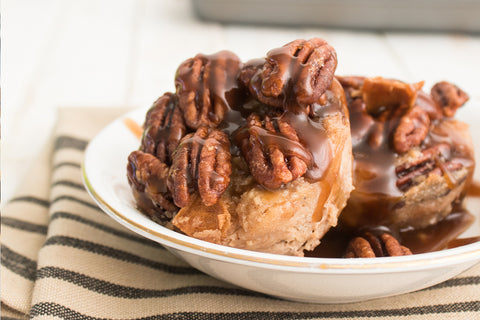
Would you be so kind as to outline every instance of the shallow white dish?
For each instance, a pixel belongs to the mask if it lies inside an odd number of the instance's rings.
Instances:
[[[176,255],[182,258],[194,267],[212,276],[248,289],[291,300],[318,303],[342,303],[367,300],[410,292],[434,285],[452,277],[480,262],[480,242],[452,249],[436,252],[409,256],[368,259],[339,259],[294,257],[256,252],[222,246],[192,238],[168,229],[154,222],[137,210],[126,177],[126,164],[129,153],[139,147],[139,141],[123,123],[123,119],[130,118],[142,124],[146,110],[136,110],[111,123],[92,140],[87,148],[82,169],[84,182],[87,190],[100,207],[118,222],[141,235],[160,243]],[[479,219],[477,215],[476,225]],[[473,231],[477,235],[478,230]]]

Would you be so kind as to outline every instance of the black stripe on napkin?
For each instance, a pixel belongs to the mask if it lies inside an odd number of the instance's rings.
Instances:
[[[190,267],[173,266],[166,264],[150,260],[128,252],[92,242],[66,236],[54,236],[47,239],[44,246],[55,245],[59,245],[74,248],[124,261],[149,267],[154,269],[163,271],[168,273],[184,275],[191,275],[200,274],[200,271]]]
[[[48,208],[49,208],[50,204],[51,203],[47,200],[42,199],[32,196],[20,196],[22,197],[18,197],[12,198],[9,202],[9,203],[16,202],[24,202],[36,204],[43,207]]]
[[[81,165],[79,163],[64,161],[66,162],[61,162],[56,164],[53,168],[53,170],[55,170],[64,167],[71,167],[79,169],[81,168]]]
[[[34,281],[36,272],[37,263],[34,261],[12,250],[5,245],[1,245],[1,262],[2,266],[7,268],[13,272],[29,280]]]
[[[85,190],[85,188],[83,184],[67,180],[58,180],[51,184],[52,187],[59,186],[65,186],[81,190]]]
[[[69,136],[60,136],[56,138],[54,146],[54,151],[58,151],[58,150],[67,148],[74,149],[82,151],[87,147],[88,141],[81,139]]]
[[[1,224],[12,228],[19,229],[25,231],[37,233],[41,234],[46,235],[48,228],[48,226],[37,224],[32,223],[9,217],[2,217],[1,220]]]
[[[54,199],[53,199],[51,203],[53,204],[59,201],[65,200],[74,202],[79,203],[86,206],[96,210],[103,213],[103,212],[96,204],[77,198],[72,196],[66,195],[61,195],[63,196],[59,196]]]
[[[120,285],[110,282],[94,278],[77,272],[55,267],[45,267],[37,270],[37,279],[50,278],[59,279],[98,293],[110,296],[131,299],[138,299],[153,298],[168,297],[189,294],[208,294],[227,295],[250,296],[272,298],[265,295],[248,290],[237,288],[229,288],[214,286],[190,286],[164,290],[144,289]]]
[[[480,284],[480,276],[472,276],[470,277],[459,277],[450,279],[443,282],[434,286],[424,289],[425,290],[431,290],[445,288],[450,287],[454,287],[470,285],[476,285]]]
[[[315,312],[250,312],[228,313],[214,313],[186,312],[162,314],[139,318],[133,320],[161,320],[165,319],[188,320],[192,319],[199,320],[221,320],[225,319],[236,320],[263,319],[277,320],[298,319],[309,319],[318,318],[322,319],[335,318],[355,318],[366,317],[383,318],[391,316],[401,316],[405,317],[415,315],[436,314],[440,314],[456,312],[480,312],[480,301],[472,301],[468,302],[463,302],[426,306],[392,309],[361,310],[355,311],[337,311]],[[31,317],[40,316],[54,316],[71,319],[104,320],[104,318],[99,318],[88,316],[56,303],[43,302],[33,305],[30,313]]]
[[[68,219],[80,223],[84,224],[97,229],[114,235],[123,238],[156,248],[164,250],[164,247],[160,245],[153,241],[146,238],[137,236],[133,234],[122,231],[94,221],[78,215],[67,212],[54,212],[50,219],[51,222],[57,219]]]

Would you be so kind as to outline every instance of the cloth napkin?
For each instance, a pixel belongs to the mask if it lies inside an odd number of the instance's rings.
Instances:
[[[431,288],[408,294],[358,303],[329,305],[297,303],[269,297],[230,285],[197,271],[171,254],[160,245],[133,233],[116,222],[98,208],[83,187],[80,168],[88,141],[106,124],[126,111],[125,109],[68,109],[59,109],[58,123],[53,133],[52,141],[40,158],[15,197],[4,208],[2,216],[1,263],[1,293],[2,319],[257,319],[470,319],[480,319],[480,264],[452,279]]]

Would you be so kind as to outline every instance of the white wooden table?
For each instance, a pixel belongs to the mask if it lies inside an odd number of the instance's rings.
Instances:
[[[166,91],[174,90],[173,80],[175,71],[179,63],[199,52],[211,53],[224,49],[234,51],[244,60],[263,56],[268,50],[298,38],[320,37],[326,39],[336,48],[339,62],[337,74],[378,75],[412,82],[426,80],[425,88],[429,89],[436,81],[449,80],[469,93],[471,100],[457,115],[472,124],[474,138],[480,138],[480,43],[480,37],[462,34],[369,32],[307,28],[288,28],[228,25],[200,21],[195,18],[189,0],[87,0],[77,1],[55,0],[4,0],[2,4],[1,48],[2,132],[1,160],[2,194],[3,204],[10,198],[27,170],[46,143],[55,121],[57,107],[92,106],[107,107],[120,106],[145,107]]]

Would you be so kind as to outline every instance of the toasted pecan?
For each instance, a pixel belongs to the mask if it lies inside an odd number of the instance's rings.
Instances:
[[[163,212],[173,212],[177,210],[177,208],[173,203],[171,196],[166,186],[166,182],[169,169],[167,165],[151,154],[136,150],[132,152],[128,157],[127,174],[129,184],[135,191],[143,195],[152,202],[152,206],[145,204],[143,206],[147,208],[152,207],[154,211]],[[154,215],[151,211],[149,214]]]
[[[269,188],[275,189],[303,175],[306,171],[312,160],[310,152],[301,144],[294,128],[290,124],[279,117],[271,117],[266,115],[262,121],[260,116],[256,114],[250,114],[247,125],[239,130],[235,137],[241,151],[245,158],[251,173],[257,182]]]
[[[203,202],[206,206],[214,205],[229,185],[232,170],[230,148],[230,143],[228,138],[225,133],[205,126],[200,126],[196,132],[186,135],[181,141],[174,153],[172,165],[169,172],[167,183],[168,187],[172,194],[175,204],[180,207],[186,207],[190,202],[190,193],[197,189]]]
[[[184,114],[185,121],[188,127],[196,129],[202,126],[216,127],[223,119],[227,110],[231,107],[225,93],[230,87],[234,87],[237,81],[237,76],[241,67],[241,63],[238,57],[233,53],[229,51],[223,51],[211,56],[199,54],[192,58],[185,61],[178,67],[175,80],[176,92],[179,98],[179,105]]]
[[[276,107],[283,107],[288,96],[294,96],[298,104],[305,106],[317,102],[324,93],[331,85],[337,64],[336,52],[326,41],[318,38],[307,40],[300,39],[289,43],[280,48],[269,51],[262,65],[261,60],[256,60],[251,63],[247,63],[240,76],[241,80],[248,85],[251,93],[259,100],[268,105]]]
[[[416,105],[407,111],[400,119],[399,123],[393,134],[393,148],[398,153],[403,153],[414,147],[419,146],[428,134],[430,127],[430,119],[426,111]]]
[[[444,116],[449,117],[453,117],[455,114],[457,109],[461,107],[469,98],[467,94],[455,85],[445,81],[443,81],[434,85],[431,90],[431,95],[433,99],[442,109]]]
[[[175,94],[170,93],[166,93],[156,100],[153,105],[147,113],[144,125],[144,132],[141,143],[141,151],[155,155],[162,163],[171,164],[171,157],[180,140],[186,133],[186,129],[182,114],[178,106],[178,100]]]
[[[353,238],[349,243],[346,251],[345,258],[367,258],[410,255],[413,253],[406,247],[401,245],[395,237],[388,233],[383,233],[377,236],[370,232],[365,232],[362,236]]]

